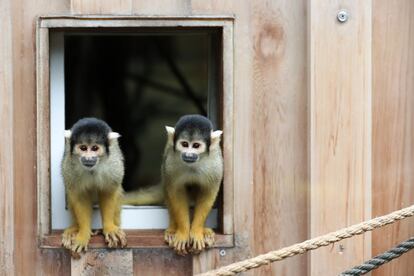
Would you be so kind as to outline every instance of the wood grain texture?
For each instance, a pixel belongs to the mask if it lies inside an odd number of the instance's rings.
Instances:
[[[41,250],[39,258],[40,260],[38,264],[42,269],[41,275],[50,275],[67,276],[71,276],[71,256],[69,251],[61,249],[62,250]]]
[[[254,249],[254,254],[259,254],[287,246],[307,239],[308,231],[308,190],[307,169],[308,165],[307,144],[307,113],[306,28],[306,1],[262,1],[254,1],[251,11],[253,38],[253,100],[254,106],[252,112],[254,130],[252,130],[253,139],[254,197],[253,201],[254,215],[254,227],[253,231]],[[255,271],[253,275],[305,275],[308,269],[306,255],[297,258],[263,267]]]
[[[13,46],[13,122],[13,154],[14,160],[13,164],[14,186],[14,231],[15,237],[14,244],[15,248],[14,253],[15,275],[51,275],[50,271],[54,271],[58,262],[50,262],[48,266],[43,266],[37,239],[37,199],[36,154],[36,74],[35,56],[36,38],[35,32],[36,28],[36,17],[41,14],[52,13],[60,13],[69,10],[69,2],[65,0],[53,1],[36,1],[22,0],[20,1],[12,1],[12,24],[13,34],[12,38]]]
[[[191,270],[192,266],[192,255],[180,256],[174,253],[174,251],[170,249],[138,249],[134,251],[134,275],[152,275],[156,276],[157,275],[182,276],[193,275]]]
[[[14,270],[13,254],[14,250],[14,227],[13,192],[14,192],[13,161],[13,73],[12,54],[13,56],[12,39],[11,1],[0,1],[0,30],[2,30],[0,36],[0,124],[1,128],[0,135],[0,253],[0,275],[11,275]]]
[[[410,205],[414,203],[414,80],[414,20],[412,16],[414,12],[414,2],[409,0],[401,1],[391,1],[382,0],[373,2],[373,130],[373,216],[379,216]],[[390,248],[414,235],[414,219],[408,219],[403,221],[373,232],[373,241],[372,254],[376,255]],[[402,257],[378,269],[373,275],[412,275],[414,270],[414,252],[410,252]]]
[[[150,1],[136,0],[132,0],[132,14],[141,14],[164,15],[191,15],[191,0],[156,0]]]
[[[113,250],[101,249],[99,250],[90,250],[79,259],[77,260],[72,259],[71,264],[71,275],[76,276],[92,276],[96,275],[115,276],[133,276],[133,257],[132,250],[123,249],[119,250]]]
[[[71,0],[70,2],[71,12],[74,14],[84,14],[82,15],[89,14],[130,14],[132,6],[132,0]]]
[[[50,119],[50,112],[49,108],[50,104],[50,98],[49,63],[49,30],[45,28],[37,28],[37,61],[36,65],[37,89],[36,105],[37,121],[36,133],[37,137],[36,145],[37,147],[37,181],[38,230],[38,234],[40,237],[50,232],[51,226],[50,217],[51,206],[50,193],[51,188],[50,185],[50,129],[49,125]]]
[[[331,1],[311,0],[310,5],[309,45],[310,63],[310,130],[311,220],[310,232],[313,237],[371,218],[371,1]],[[369,233],[365,235],[342,241],[331,247],[316,250],[311,252],[311,275],[336,275],[345,269],[361,263],[371,257],[371,241]],[[337,12],[342,9],[346,9],[350,16],[349,20],[341,25],[336,18]]]

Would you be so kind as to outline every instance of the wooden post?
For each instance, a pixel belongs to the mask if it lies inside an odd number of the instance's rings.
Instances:
[[[311,221],[310,237],[314,237],[371,218],[371,27],[371,1],[334,1],[312,0],[309,7],[309,48],[310,126]],[[371,256],[371,234],[361,236],[339,242],[333,246],[311,252],[311,275],[336,275],[346,269],[361,263]],[[341,23],[336,16],[340,10],[346,10],[348,17],[347,21]]]

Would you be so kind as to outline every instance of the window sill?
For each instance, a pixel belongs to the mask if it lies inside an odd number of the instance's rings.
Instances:
[[[168,248],[164,241],[163,236],[163,230],[126,230],[128,242],[127,248],[133,249],[134,248]],[[41,241],[40,247],[46,249],[56,249],[63,248],[61,244],[61,235],[63,231],[52,231],[52,233],[43,237]],[[234,240],[232,234],[216,234],[216,241],[212,248],[227,248],[234,247]],[[92,237],[89,244],[89,248],[107,248],[107,246],[102,235],[97,235]]]

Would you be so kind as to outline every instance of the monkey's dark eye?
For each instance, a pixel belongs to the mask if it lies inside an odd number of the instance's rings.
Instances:
[[[189,146],[188,142],[183,141],[182,143],[181,141],[181,145],[186,148]]]
[[[81,151],[87,151],[87,146],[85,145],[81,145],[80,148]]]
[[[95,146],[92,146],[91,150],[94,151],[98,151],[99,147],[97,145],[93,145]]]
[[[200,143],[194,143],[193,146],[193,148],[198,149],[200,147]]]

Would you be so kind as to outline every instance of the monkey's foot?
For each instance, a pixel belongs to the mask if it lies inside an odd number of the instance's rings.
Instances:
[[[198,254],[199,253],[206,248],[212,246],[214,243],[214,238],[215,234],[213,230],[209,228],[202,228],[198,229],[193,229],[190,231],[190,235],[191,247],[190,249],[192,253]]]
[[[125,232],[121,229],[115,226],[114,228],[109,230],[105,229],[104,229],[103,233],[104,233],[105,240],[110,248],[116,247],[121,246],[119,247],[124,247],[127,245],[127,241]]]
[[[80,233],[79,231],[73,239],[72,237],[72,241],[70,249],[72,251],[72,255],[73,257],[75,252],[76,254],[74,255],[77,255],[82,252],[87,250],[91,234],[90,232],[84,233]]]
[[[164,235],[164,239],[167,244],[172,247],[173,246],[173,242],[175,235],[176,230],[175,229],[171,229],[169,228],[165,230]]]
[[[173,247],[176,253],[180,255],[185,255],[189,252],[187,252],[187,248],[189,245],[190,241],[188,232],[184,232],[176,231],[175,235],[173,236],[173,240],[170,246],[171,247]]]
[[[78,231],[78,227],[76,226],[72,226],[66,229],[65,230],[62,235],[62,244],[65,248],[70,249],[71,249],[72,244],[72,240],[73,240]]]

